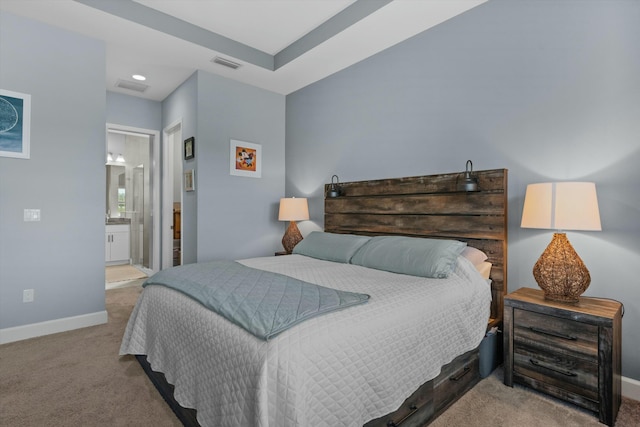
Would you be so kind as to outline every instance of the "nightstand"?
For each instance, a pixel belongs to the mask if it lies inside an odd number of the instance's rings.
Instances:
[[[621,401],[621,328],[622,306],[617,301],[585,297],[581,297],[578,303],[570,304],[547,300],[540,289],[522,288],[504,297],[504,384],[511,387],[515,382],[598,413],[600,422],[613,427]]]

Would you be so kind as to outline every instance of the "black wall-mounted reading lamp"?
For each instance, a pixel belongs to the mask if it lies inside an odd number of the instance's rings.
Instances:
[[[337,175],[333,175],[331,179],[331,185],[329,190],[327,193],[327,197],[332,198],[338,197],[342,194],[342,190],[339,184],[339,179]],[[335,181],[334,183],[334,179],[335,177]]]
[[[471,160],[467,160],[465,170],[464,177],[463,181],[458,183],[457,186],[458,191],[474,192],[478,190],[478,180],[473,175],[473,165]]]

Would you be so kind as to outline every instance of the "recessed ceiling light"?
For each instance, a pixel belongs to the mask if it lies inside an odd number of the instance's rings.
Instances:
[[[132,74],[132,78],[139,81],[145,81],[146,79],[146,77],[142,75],[138,74],[134,74],[133,76]]]

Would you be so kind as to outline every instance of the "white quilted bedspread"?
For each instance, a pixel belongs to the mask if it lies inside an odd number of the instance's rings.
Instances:
[[[333,263],[297,255],[248,259],[239,262],[251,267],[280,273],[333,288],[370,294],[368,303],[308,320],[282,333],[270,341],[263,341],[205,308],[185,295],[161,286],[146,287],[132,312],[119,354],[145,354],[153,369],[164,373],[169,383],[175,385],[175,398],[183,407],[196,408],[199,423],[203,426],[256,426],[269,427],[361,426],[368,421],[393,411],[422,384],[438,375],[442,366],[461,354],[478,346],[485,332],[490,309],[491,289],[469,261],[460,257],[454,273],[447,279],[428,279],[385,272],[348,264]]]

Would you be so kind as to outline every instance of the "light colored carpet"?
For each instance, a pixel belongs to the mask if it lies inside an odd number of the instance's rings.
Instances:
[[[106,291],[107,324],[0,345],[0,426],[23,427],[58,426],[125,427],[181,427],[180,423],[147,377],[133,356],[118,357],[118,353],[125,326],[136,300],[142,289],[138,285]],[[452,406],[430,426],[437,427],[543,427],[601,426],[596,417],[577,408],[521,387],[508,388],[502,384],[502,368],[499,367]],[[640,426],[640,402],[624,398],[616,423],[616,427]]]
[[[106,282],[110,283],[128,281],[147,277],[147,275],[143,272],[131,265],[118,265],[114,266],[107,266],[105,270]]]
[[[146,427],[180,427],[181,423],[161,397],[133,356],[118,357],[118,352],[126,323],[142,288],[138,286],[106,291],[106,307],[108,314],[108,323],[61,333],[0,345],[0,426],[23,427],[74,427],[78,426],[97,427],[123,427],[127,426]]]
[[[500,366],[488,377],[482,380],[429,426],[434,427],[468,426],[479,427],[510,427],[514,426],[523,427],[590,427],[603,426],[595,414],[591,412],[519,385],[510,388],[504,385],[502,366]],[[640,427],[640,402],[624,398],[615,423],[615,427]]]

